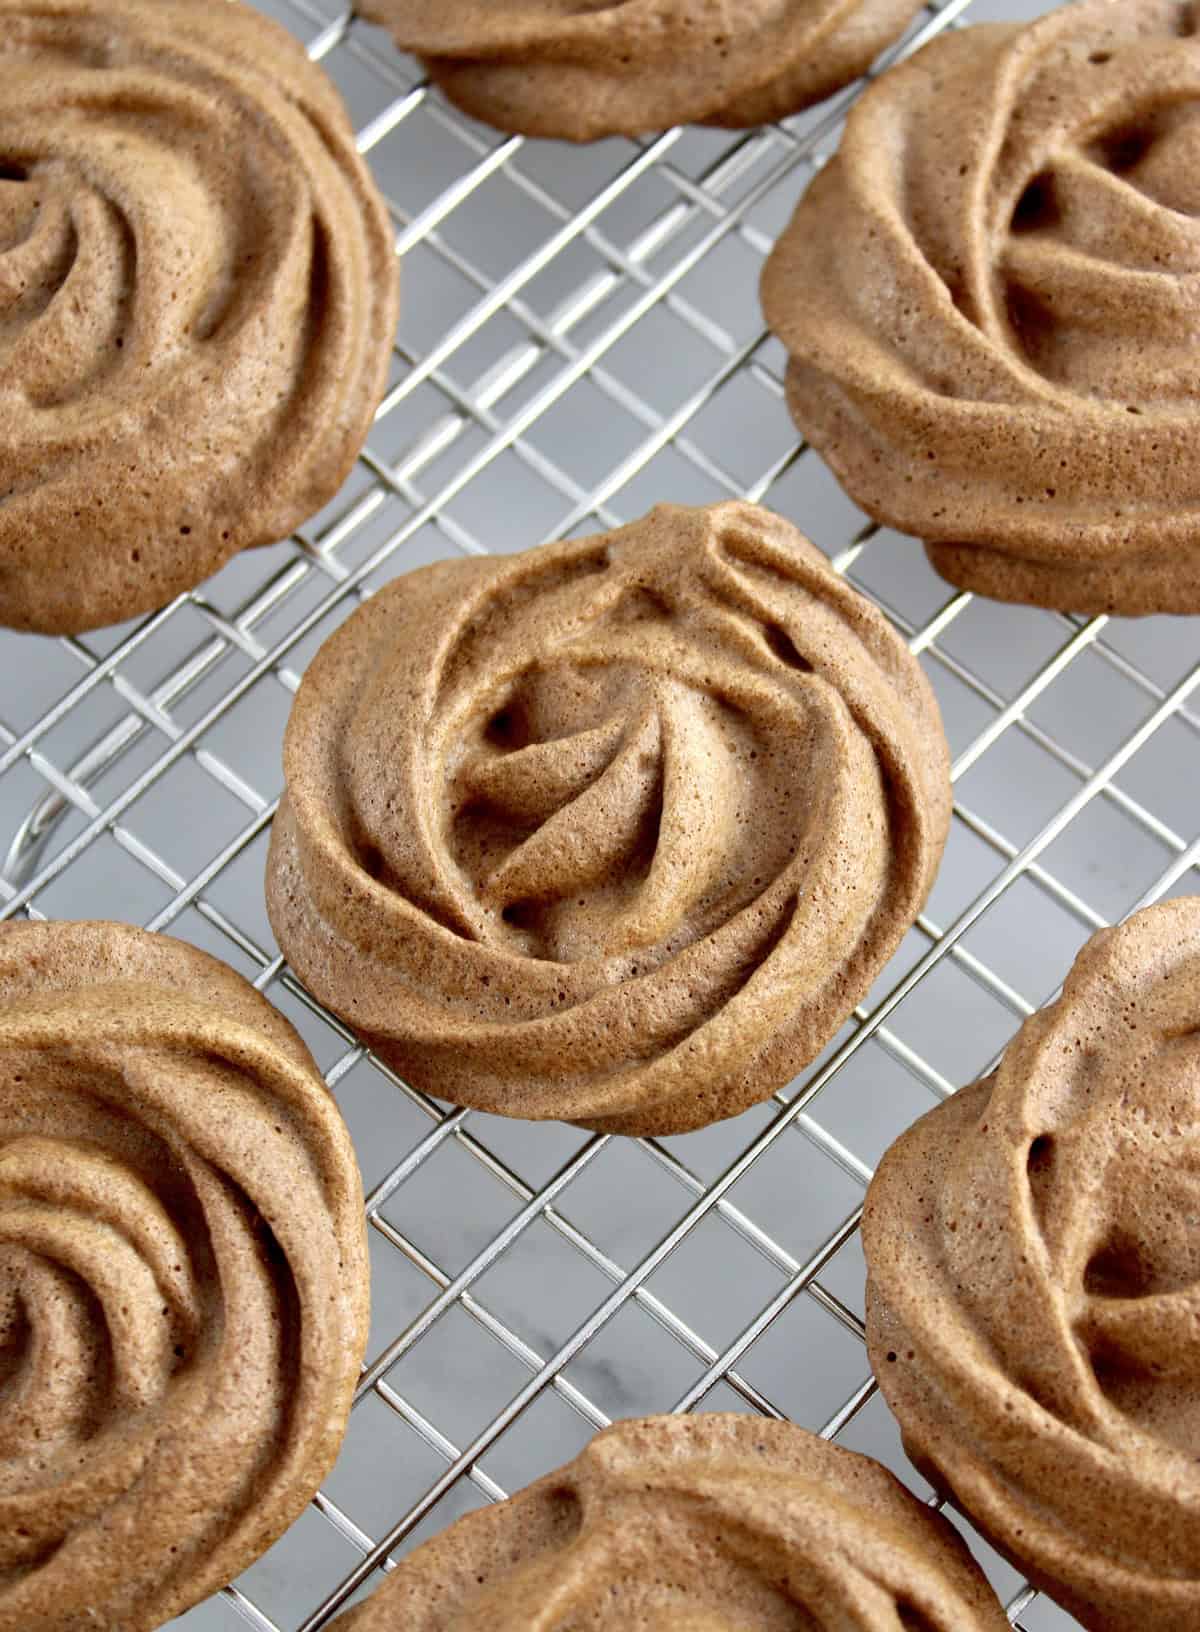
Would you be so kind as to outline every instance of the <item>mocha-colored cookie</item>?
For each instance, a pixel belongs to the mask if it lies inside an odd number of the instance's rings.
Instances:
[[[943,35],[870,89],[850,115],[840,152],[816,178],[767,265],[761,291],[768,320],[791,354],[787,395],[797,422],[857,503],[876,519],[926,540],[933,566],[953,583],[997,598],[1080,612],[1200,612],[1200,8],[1180,0],[1083,0],[1027,26],[983,25]]]
[[[800,1627],[838,1628],[840,1632],[1007,1632],[1008,1621],[986,1581],[951,1525],[917,1501],[880,1465],[788,1424],[731,1414],[649,1418],[619,1423],[596,1437],[575,1461],[500,1504],[460,1520],[405,1559],[373,1597],[334,1623],[338,1632],[506,1632],[570,1627],[576,1632],[621,1628],[629,1632],[783,1632]]]
[[[0,0],[0,622],[24,629],[72,633],[149,611],[201,581],[241,548],[278,541],[334,496],[354,461],[384,387],[398,302],[393,236],[335,88],[282,28],[235,0]]]
[[[886,622],[789,523],[750,505],[729,503],[702,510],[665,506],[620,531],[499,558],[459,559],[419,570],[381,590],[327,641],[303,680],[285,738],[286,794],[272,829],[267,904],[279,943],[307,985],[413,1084],[444,1099],[518,1117],[569,1119],[617,1133],[667,1133],[698,1127],[767,1098],[815,1056],[859,1002],[919,911],[938,864],[949,821],[948,755],[936,703],[918,665]]]
[[[0,1632],[149,1632],[227,1582],[262,1553],[304,1507],[335,1459],[366,1339],[367,1269],[361,1186],[348,1134],[305,1046],[281,1016],[232,970],[183,943],[111,923],[13,924],[0,928]]]
[[[619,5],[557,0],[361,0],[360,12],[389,28],[401,49],[417,55],[444,92],[470,115],[512,132],[582,141],[615,134],[636,135],[692,121],[741,128],[792,115],[858,77],[920,10],[920,0],[629,0]]]
[[[915,1462],[965,1509],[999,1549],[1094,1632],[1195,1632],[1200,1620],[1200,902],[1193,897],[1153,908],[1088,942],[1055,1004],[1025,1023],[996,1073],[923,1117],[886,1155],[869,1193],[862,1227],[868,1264],[868,1340],[874,1368]]]

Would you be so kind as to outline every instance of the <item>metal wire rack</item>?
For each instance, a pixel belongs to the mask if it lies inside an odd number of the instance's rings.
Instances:
[[[12,840],[0,877],[0,917],[115,915],[191,939],[239,967],[295,1021],[313,1049],[353,1131],[364,1170],[373,1260],[373,1331],[343,1456],[310,1510],[242,1580],[183,1619],[190,1631],[316,1632],[429,1533],[563,1462],[614,1416],[670,1409],[733,1409],[782,1416],[882,1458],[927,1497],[876,1394],[863,1347],[859,1205],[875,1159],[912,1117],[986,1068],[1020,1021],[1053,992],[1084,937],[1143,903],[1194,887],[1200,852],[1196,820],[1199,663],[1187,620],[1078,620],[975,601],[935,579],[918,547],[869,526],[793,433],[782,400],[782,353],[760,326],[757,269],[810,175],[832,148],[853,90],[787,125],[742,134],[689,129],[577,150],[501,137],[450,109],[384,39],[329,0],[263,0],[339,83],[395,220],[407,288],[391,383],[356,471],[338,499],[287,544],[242,556],[203,587],[136,625],[60,642],[0,633],[0,834]],[[796,520],[903,630],[937,687],[955,756],[956,816],[943,870],[926,911],[866,1002],[810,1071],[765,1106],[686,1139],[628,1141],[497,1119],[435,1103],[388,1072],[302,990],[277,953],[261,902],[266,835],[280,790],[279,743],[291,697],[315,648],[379,583],[424,561],[618,525],[662,498],[695,503],[735,494],[768,503]],[[1018,1628],[1041,1632],[1074,1624],[972,1537]],[[963,21],[972,0],[930,4],[892,57]],[[976,0],[972,15],[1023,16],[1037,0]]]

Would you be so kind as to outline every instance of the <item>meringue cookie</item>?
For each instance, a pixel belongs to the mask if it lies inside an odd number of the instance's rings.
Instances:
[[[1200,898],[1162,904],[1093,937],[1080,954],[1058,1002],[1025,1023],[996,1073],[923,1117],[885,1156],[868,1194],[863,1224],[868,1270],[868,1343],[876,1374],[915,1463],[956,1500],[994,1544],[1093,1632],[1195,1632],[1200,1614]]]
[[[185,944],[108,922],[3,925],[0,936],[0,1632],[75,1632],[83,1626],[149,1632],[223,1585],[261,1554],[303,1509],[335,1459],[366,1340],[368,1277],[361,1186],[348,1134],[305,1046],[281,1016],[232,970]]]
[[[621,1628],[633,1632],[772,1632],[803,1626],[822,1632],[1007,1632],[1008,1621],[981,1572],[948,1522],[919,1503],[880,1465],[785,1423],[716,1414],[624,1421],[599,1434],[575,1461],[498,1505],[465,1517],[406,1557],[375,1595],[334,1623],[335,1632],[547,1632],[570,1626],[576,1632]]]
[[[761,293],[768,321],[789,351],[788,398],[797,423],[859,505],[877,520],[925,540],[933,566],[954,584],[995,597],[1077,612],[1200,612],[1200,43],[1197,6],[1174,0],[1083,0],[1027,25],[981,25],[941,36],[870,89],[851,113],[840,151],[816,178],[766,266]]]
[[[636,135],[690,121],[742,128],[777,120],[819,101],[864,72],[882,49],[898,37],[921,7],[921,0],[626,0],[623,4],[578,4],[562,0],[362,0],[361,15],[388,27],[401,49],[419,56],[433,79],[465,112],[507,131],[584,141],[615,134]]]
[[[305,983],[412,1083],[439,1097],[517,1117],[569,1119],[617,1133],[678,1132],[735,1114],[781,1087],[819,1052],[861,999],[921,908],[942,852],[950,814],[948,754],[936,703],[917,663],[883,617],[787,522],[753,506],[728,502],[705,510],[665,506],[620,531],[509,556],[442,562],[388,584],[331,636],[304,677],[285,736],[285,795],[273,827],[266,900],[278,942]]]
[[[393,235],[335,88],[286,31],[236,0],[0,0],[0,622],[31,631],[76,632],[148,611],[201,581],[241,548],[278,541],[334,496],[358,454],[384,386],[398,304]]]

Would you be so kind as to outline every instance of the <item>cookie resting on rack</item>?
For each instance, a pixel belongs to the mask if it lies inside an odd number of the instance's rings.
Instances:
[[[276,542],[333,497],[353,464],[384,388],[398,301],[392,231],[335,88],[285,30],[237,0],[0,0],[0,623],[45,633],[77,632],[149,611],[197,584],[244,547]]]
[[[670,1133],[701,1126],[765,1099],[812,1059],[852,1012],[921,909],[941,855],[950,816],[948,754],[936,703],[918,664],[887,622],[788,522],[752,506],[731,502],[702,510],[665,506],[615,533],[543,546],[519,555],[454,560],[418,570],[382,588],[330,638],[305,674],[285,736],[285,794],[272,830],[267,905],[279,944],[307,986],[413,1085],[443,1099],[517,1117],[566,1119],[615,1133]]]
[[[415,54],[448,97],[470,115],[510,132],[582,141],[618,134],[633,136],[689,122],[745,128],[780,119],[819,101],[865,72],[879,52],[898,37],[920,9],[922,0],[627,0],[622,4],[549,0],[362,0],[360,14],[387,27],[402,50]]]
[[[1159,905],[1093,937],[1080,954],[1058,1002],[1025,1023],[994,1075],[955,1096],[920,1120],[886,1154],[868,1195],[862,1229],[868,1266],[867,1336],[874,1369],[914,1461],[1018,1567],[1094,1632],[1194,1632],[1200,1624],[1200,1070],[1200,898]]]
[[[1084,0],[1027,25],[980,25],[944,34],[873,86],[851,112],[839,153],[816,177],[765,268],[762,296],[768,321],[791,355],[786,391],[796,422],[860,506],[878,521],[923,539],[936,570],[955,584],[993,597],[1075,612],[1200,612],[1200,5],[1179,0]]]
[[[528,1632],[674,1629],[680,1632],[777,1632],[800,1626],[851,1632],[1007,1632],[1008,1622],[997,1599],[952,1526],[911,1495],[880,1464],[785,1423],[734,1413],[624,1420],[599,1434],[573,1462],[497,1505],[466,1516],[406,1557],[373,1596],[332,1624],[336,1632]]]
[[[340,1444],[366,1338],[368,1284],[361,1184],[347,1132],[308,1051],[286,1021],[234,971],[185,944],[113,923],[83,922],[0,926],[0,1632],[77,1632],[82,1627],[149,1632],[225,1584],[263,1552],[309,1502]]]

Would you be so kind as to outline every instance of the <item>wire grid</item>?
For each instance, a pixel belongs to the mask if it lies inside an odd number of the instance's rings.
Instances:
[[[763,332],[754,292],[758,267],[806,181],[832,148],[853,90],[788,125],[739,134],[687,130],[576,151],[503,137],[458,115],[378,33],[315,0],[266,4],[339,82],[394,215],[408,289],[390,387],[355,473],[338,499],[287,544],[242,556],[215,579],[137,625],[61,642],[1,635],[0,822],[12,843],[0,879],[0,917],[117,915],[183,936],[239,966],[301,1027],[347,1117],[364,1167],[373,1261],[373,1328],[344,1453],[310,1511],[239,1583],[184,1618],[188,1628],[313,1632],[376,1585],[408,1548],[474,1505],[497,1499],[569,1457],[611,1417],[655,1410],[734,1409],[787,1418],[882,1458],[932,1501],[903,1456],[866,1364],[857,1222],[874,1159],[915,1115],[988,1067],[1020,1021],[1050,995],[1086,935],[1137,906],[1190,887],[1200,854],[1195,818],[1198,663],[1183,620],[1081,620],[978,602],[935,579],[917,547],[868,525],[792,431],[783,403],[781,349]],[[927,909],[869,998],[814,1067],[765,1106],[688,1138],[632,1141],[512,1122],[439,1104],[395,1077],[304,991],[278,955],[261,903],[261,867],[280,784],[279,736],[306,660],[366,594],[419,562],[620,525],[660,498],[700,503],[729,495],[764,501],[797,520],[904,632],[938,690],[955,754],[956,813],[945,865]],[[971,1536],[1017,1626],[1031,1632],[1074,1625]],[[972,0],[948,0],[925,10],[892,58],[962,20]],[[1013,15],[1024,0],[978,1],[975,13]]]

